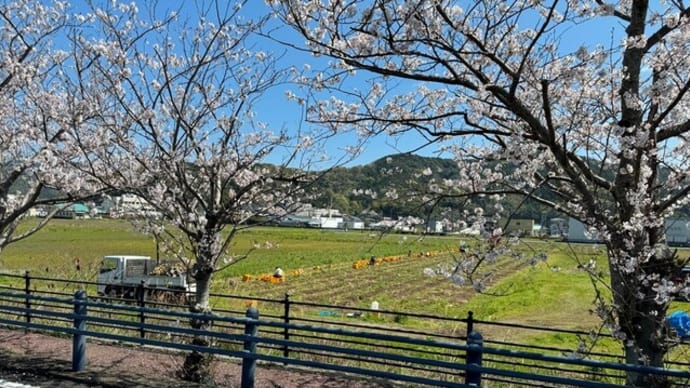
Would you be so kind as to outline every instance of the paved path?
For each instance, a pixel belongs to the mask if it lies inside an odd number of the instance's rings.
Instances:
[[[17,381],[27,385],[4,385],[0,382],[0,388],[163,388],[176,387],[195,388],[200,386],[180,381],[175,375],[183,361],[184,354],[140,347],[101,343],[87,341],[87,370],[80,372],[71,371],[71,338],[48,336],[32,332],[26,333],[22,330],[10,330],[0,327],[0,381],[10,384]],[[261,364],[257,367],[256,388],[398,388],[402,386],[392,382],[336,373],[277,365]],[[215,379],[220,387],[240,387],[241,366],[239,360],[219,357],[214,363]]]

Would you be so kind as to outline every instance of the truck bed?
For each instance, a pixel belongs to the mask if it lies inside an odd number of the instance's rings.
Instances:
[[[187,289],[187,282],[185,277],[152,276],[145,275],[143,276],[129,276],[123,279],[122,285],[131,286],[137,286],[144,282],[147,287],[162,288],[174,288]]]
[[[147,276],[156,266],[156,262],[152,260],[138,259],[131,259],[126,262],[125,271],[125,278],[133,278],[143,276]]]

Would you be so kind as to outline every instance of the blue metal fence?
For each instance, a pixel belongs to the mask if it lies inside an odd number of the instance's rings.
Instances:
[[[685,386],[690,379],[687,364],[674,364],[668,369],[639,367],[620,363],[617,355],[587,359],[564,356],[567,349],[519,344],[482,338],[477,330],[504,325],[476,320],[471,315],[464,319],[451,321],[465,325],[464,329],[453,335],[410,328],[326,317],[321,319],[295,314],[295,307],[334,310],[341,307],[298,302],[286,297],[286,301],[264,300],[264,304],[273,303],[282,308],[266,309],[269,313],[260,316],[254,307],[245,312],[216,310],[213,315],[192,314],[170,304],[144,300],[131,302],[101,298],[88,299],[82,290],[70,297],[68,292],[32,287],[31,279],[26,275],[24,287],[0,286],[0,325],[73,335],[73,369],[80,370],[86,366],[85,349],[87,337],[189,351],[194,350],[240,358],[243,362],[242,376],[243,386],[252,387],[257,361],[279,363],[395,380],[421,385],[453,387],[506,384],[546,387],[566,386],[583,387],[610,387],[623,385],[626,371],[669,376],[676,386]],[[193,318],[213,321],[212,331],[192,330],[187,323]],[[213,339],[215,345],[209,348],[190,345],[193,335],[202,335]],[[443,317],[408,314],[420,320],[450,320]],[[509,325],[513,329],[536,330],[556,330],[522,325]],[[400,312],[371,311],[364,309],[351,309],[370,314],[404,314]],[[82,282],[72,282],[73,287],[90,286]],[[561,331],[568,334],[581,335],[579,331]]]

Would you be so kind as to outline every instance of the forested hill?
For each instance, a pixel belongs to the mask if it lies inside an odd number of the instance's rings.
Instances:
[[[410,215],[425,217],[431,211],[433,217],[459,217],[465,207],[473,208],[482,204],[476,202],[470,203],[462,202],[445,202],[433,209],[419,207],[419,201],[408,201],[403,197],[416,183],[418,175],[425,169],[430,169],[433,178],[441,179],[457,177],[458,169],[455,161],[451,159],[428,157],[406,154],[399,154],[385,157],[366,165],[347,168],[337,168],[328,173],[316,187],[317,200],[313,202],[314,206],[337,209],[347,214],[360,215],[370,209],[382,216],[393,217]],[[533,203],[527,203],[516,210],[514,215],[521,218],[530,218],[540,221],[547,218],[559,216],[556,212]],[[520,201],[518,198],[509,198],[504,205],[507,209],[515,209]],[[385,192],[394,187],[402,197],[395,199],[386,198]],[[371,192],[375,193],[375,198],[372,198]]]
[[[480,202],[459,202],[445,201],[432,209],[420,206],[421,201],[409,198],[406,193],[412,190],[420,190],[423,183],[418,177],[423,170],[431,171],[431,176],[425,177],[424,182],[430,178],[443,179],[457,177],[458,169],[454,159],[428,157],[406,154],[399,154],[384,157],[366,165],[344,168],[336,168],[326,174],[312,189],[314,199],[310,201],[316,207],[337,209],[346,214],[359,216],[370,221],[382,217],[416,216],[423,217],[461,219],[463,210],[472,210],[478,206],[485,206]],[[520,218],[531,218],[539,222],[560,215],[556,212],[530,202],[518,206],[520,198],[506,198],[504,208],[514,212],[512,216]],[[11,191],[23,192],[26,186],[25,181],[19,180]],[[387,198],[385,193],[391,189],[396,189],[400,198]],[[53,197],[57,194],[53,190],[45,189],[41,197]]]

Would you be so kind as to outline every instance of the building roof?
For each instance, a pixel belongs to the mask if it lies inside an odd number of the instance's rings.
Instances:
[[[71,211],[75,213],[87,213],[89,212],[89,208],[83,204],[79,203],[76,203],[71,205],[64,210],[69,211]]]

